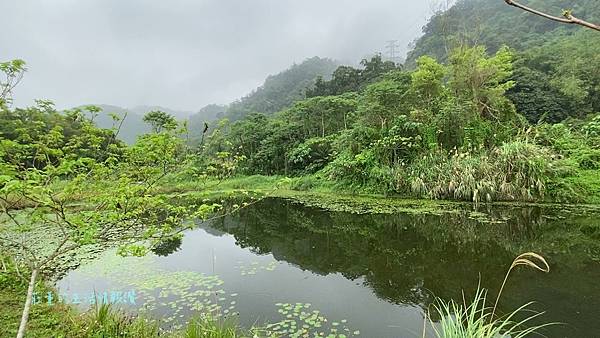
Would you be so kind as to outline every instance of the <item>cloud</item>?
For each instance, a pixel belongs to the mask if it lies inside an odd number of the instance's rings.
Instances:
[[[393,0],[181,0],[165,1],[143,0],[37,0],[23,1],[5,1],[0,6],[3,31],[0,35],[0,60],[19,58],[27,60],[29,70],[24,80],[15,92],[16,104],[29,105],[37,98],[52,99],[62,108],[91,103],[104,103],[130,107],[137,105],[159,105],[182,110],[197,110],[208,103],[227,103],[247,93],[262,82],[267,75],[279,72],[292,64],[313,56],[329,57],[346,62],[357,62],[364,56],[383,50],[386,40],[399,39],[404,52],[409,42],[416,38],[432,11],[431,1]]]

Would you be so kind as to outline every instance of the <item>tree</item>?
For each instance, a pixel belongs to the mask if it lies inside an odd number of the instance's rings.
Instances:
[[[26,70],[25,64],[24,60],[16,59],[6,62],[0,63],[0,72],[3,72],[5,76],[5,81],[0,80],[0,106],[12,103],[12,91],[18,84],[21,81]]]
[[[529,122],[535,124],[542,121],[554,123],[557,123],[572,115],[585,112],[582,110],[577,110],[575,102],[553,85],[552,78],[545,72],[522,65],[516,68],[512,78],[516,85],[507,92],[507,96],[515,104],[517,111],[525,116]]]
[[[410,77],[407,76],[401,79],[385,79],[368,86],[363,94],[361,107],[359,109],[360,118],[369,125],[377,128],[382,131],[388,128],[395,117],[406,111],[409,100]]]
[[[162,132],[164,130],[174,130],[177,126],[177,122],[175,118],[169,114],[162,111],[158,110],[149,112],[144,116],[143,121],[151,125],[153,132],[158,133]]]
[[[600,31],[600,25],[594,24],[583,20],[573,16],[572,10],[563,10],[563,14],[562,17],[557,17],[537,10],[526,6],[512,0],[504,0],[508,5],[513,6],[542,17],[555,21],[563,23],[580,25],[594,30]]]
[[[479,114],[483,117],[493,119],[501,119],[501,114],[506,112],[506,107],[510,106],[509,100],[504,97],[505,92],[514,86],[514,82],[510,80],[513,70],[512,64],[513,54],[507,47],[501,48],[493,57],[487,57],[485,49],[479,46],[471,48],[460,48],[454,51],[450,58],[450,77],[449,86],[457,98],[472,103]]]
[[[157,185],[168,171],[166,167],[176,165],[174,150],[180,141],[178,137],[156,134],[145,138],[126,153],[126,160],[115,164],[116,158],[112,157],[101,163],[89,158],[61,158],[56,165],[50,164],[42,169],[30,168],[24,170],[3,161],[0,166],[0,204],[5,220],[0,231],[0,246],[20,263],[26,264],[31,269],[31,276],[18,337],[23,337],[30,307],[34,286],[39,274],[59,270],[60,265],[74,252],[98,246],[119,245],[122,254],[143,255],[158,242],[176,235],[181,220],[192,213],[189,207],[174,206],[157,189]],[[74,210],[71,205],[75,196],[86,196],[84,210]]]
[[[423,56],[417,60],[418,68],[411,74],[412,86],[413,91],[418,100],[423,104],[424,108],[429,109],[434,109],[439,102],[438,101],[444,97],[445,88],[443,80],[447,71],[445,67],[429,56]]]
[[[322,77],[317,78],[314,86],[306,90],[306,97],[310,98],[320,96],[338,95],[344,93],[358,91],[360,88],[361,83],[360,70],[349,66],[340,66],[333,72],[331,80],[325,82]]]
[[[136,145],[125,150],[116,142],[112,131],[102,131],[86,120],[79,109],[59,115],[47,101],[42,101],[33,109],[8,109],[4,100],[0,106],[3,118],[18,130],[4,130],[0,136],[0,249],[18,264],[27,266],[31,272],[27,293],[17,337],[24,338],[36,282],[41,275],[52,276],[77,252],[117,245],[122,255],[142,255],[166,240],[177,238],[184,227],[181,220],[192,215],[204,218],[219,206],[206,204],[185,206],[175,205],[158,189],[158,185],[167,174],[182,163],[180,156],[183,145],[180,135],[166,127],[171,120],[159,127],[166,130],[141,137]],[[10,80],[16,68],[2,69]],[[76,201],[85,202],[75,208]]]
[[[391,61],[384,61],[379,53],[368,59],[363,59],[360,63],[363,69],[358,69],[348,66],[340,66],[333,72],[331,80],[325,82],[322,77],[318,78],[314,86],[310,87],[306,90],[306,97],[327,96],[339,95],[350,92],[357,92],[361,91],[370,84],[380,80],[383,75],[393,70],[402,68]]]

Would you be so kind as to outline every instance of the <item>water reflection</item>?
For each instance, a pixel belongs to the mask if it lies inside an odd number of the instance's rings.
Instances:
[[[454,299],[461,300],[463,290],[467,297],[473,296],[479,281],[495,295],[507,269],[515,256],[524,251],[536,251],[546,256],[552,265],[552,273],[548,275],[520,270],[511,279],[500,307],[501,311],[507,312],[531,300],[538,301],[536,308],[549,312],[543,320],[569,323],[562,328],[554,328],[547,332],[552,335],[567,332],[600,333],[600,324],[595,319],[600,313],[600,291],[597,287],[600,265],[592,260],[598,256],[598,243],[589,233],[590,224],[595,223],[597,228],[600,215],[590,212],[538,207],[496,207],[479,211],[465,210],[440,216],[431,214],[357,215],[346,213],[334,213],[300,206],[291,202],[271,199],[237,214],[212,223],[211,226],[235,235],[237,244],[258,254],[272,253],[276,259],[292,263],[300,268],[324,275],[339,273],[349,280],[361,280],[362,285],[371,288],[378,297],[394,304],[413,305],[428,309],[436,295],[446,300]]]
[[[178,237],[176,238],[172,238],[164,240],[153,247],[151,251],[156,255],[165,257],[170,255],[180,250],[182,243],[182,239]]]
[[[239,321],[246,326],[266,322],[273,323],[289,320],[278,311],[300,307],[304,311],[317,311],[330,320],[321,328],[310,327],[326,333],[338,326],[349,338],[355,331],[364,337],[420,337],[423,323],[422,313],[432,304],[435,296],[448,300],[471,296],[480,281],[494,296],[512,259],[523,251],[536,251],[547,257],[553,269],[549,275],[520,270],[510,279],[499,312],[507,312],[529,301],[538,301],[537,308],[548,311],[542,320],[568,323],[544,332],[548,337],[594,337],[600,330],[600,293],[596,284],[600,277],[600,266],[593,258],[600,257],[599,242],[595,236],[600,217],[597,213],[570,209],[498,207],[478,210],[465,209],[437,214],[358,215],[307,208],[281,199],[266,199],[237,213],[206,224],[199,223],[200,229],[188,232],[182,241],[172,241],[158,246],[154,256],[138,259],[103,258],[70,274],[59,283],[60,288],[69,292],[88,289],[135,288],[145,292],[144,306],[155,317],[184,321],[195,314],[199,308],[240,313]]]

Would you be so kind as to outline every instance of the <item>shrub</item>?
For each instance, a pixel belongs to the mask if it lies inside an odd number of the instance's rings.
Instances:
[[[418,196],[424,196],[435,199],[445,198],[463,200],[469,200],[475,202],[498,200],[543,200],[546,189],[546,180],[553,175],[552,163],[553,159],[550,153],[545,149],[533,144],[521,141],[514,141],[488,151],[477,154],[455,151],[449,155],[442,152],[434,153],[424,157],[409,166],[405,182],[396,182],[397,188],[412,193]]]

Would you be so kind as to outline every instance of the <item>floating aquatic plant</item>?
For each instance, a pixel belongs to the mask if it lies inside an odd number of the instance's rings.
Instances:
[[[359,335],[361,331],[355,330],[351,330],[347,325],[347,320],[343,319],[339,321],[330,321],[318,310],[312,310],[312,305],[309,303],[277,303],[278,311],[283,317],[281,321],[267,325],[266,329],[275,334],[287,337],[317,337],[340,338],[350,337]]]
[[[236,268],[240,269],[240,272],[242,276],[247,276],[256,275],[258,271],[274,271],[279,263],[280,262],[274,261],[272,261],[265,265],[262,265],[258,262],[253,262],[249,264],[251,265],[243,265],[243,263],[239,262],[237,263],[241,265],[236,266]]]
[[[225,282],[217,275],[208,275],[191,271],[170,271],[162,269],[153,264],[154,258],[148,256],[141,258],[129,257],[125,258],[109,254],[98,264],[82,267],[80,273],[90,276],[90,280],[99,274],[115,283],[125,285],[138,291],[138,313],[143,314],[150,314],[157,311],[166,309],[167,315],[161,314],[161,321],[175,329],[181,328],[186,319],[196,313],[208,313],[215,318],[234,315],[237,302],[233,298],[237,296],[237,292],[229,295],[222,288]]]

